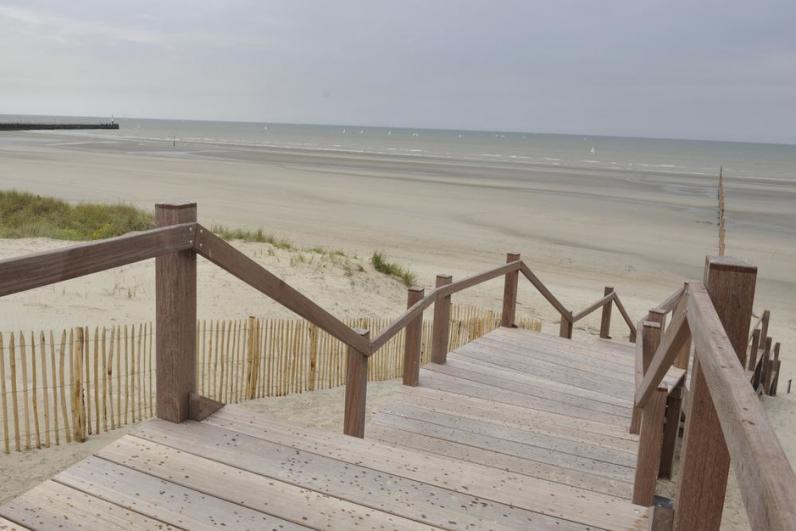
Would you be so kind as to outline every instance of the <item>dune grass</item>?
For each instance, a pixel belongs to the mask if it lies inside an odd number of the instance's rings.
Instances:
[[[0,238],[23,238],[40,237],[64,240],[95,240],[119,236],[130,232],[150,229],[155,226],[153,214],[129,205],[122,204],[80,203],[74,205],[62,200],[18,191],[0,191]],[[353,273],[354,266],[345,251],[317,246],[304,248],[260,229],[253,230],[213,225],[210,229],[223,239],[270,244],[274,248],[297,253],[291,260],[292,265],[308,262],[304,254],[316,255]],[[387,269],[394,272],[388,274],[402,278],[407,275],[413,280],[414,276],[394,264],[386,263]],[[364,271],[361,265],[356,270]]]
[[[154,220],[151,214],[129,205],[119,204],[82,203],[73,205],[61,200],[18,191],[0,191],[0,238],[11,238],[45,237],[66,240],[94,240],[118,236],[129,232],[149,229],[154,226]]]
[[[385,254],[377,251],[371,257],[371,263],[376,270],[384,274],[391,276],[400,280],[407,286],[411,286],[415,284],[417,279],[415,274],[406,268],[394,262],[389,261]]]

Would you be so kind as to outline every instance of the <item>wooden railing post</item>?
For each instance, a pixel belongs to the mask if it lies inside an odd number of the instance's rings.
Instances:
[[[447,296],[437,298],[434,304],[434,313],[432,335],[432,340],[431,361],[438,364],[445,364],[447,356],[449,341],[450,311],[451,301],[450,294]],[[438,288],[452,283],[452,275],[437,275],[436,280],[436,287]]]
[[[641,378],[645,375],[661,341],[661,333],[660,324],[652,321],[645,321],[641,323],[641,350],[639,354],[639,346],[636,347],[636,356],[641,355]],[[639,434],[642,426],[643,409],[634,406],[632,412],[631,423],[629,431],[632,434]],[[635,385],[639,385],[640,379]]]
[[[672,477],[672,471],[675,449],[680,426],[682,403],[682,386],[679,386],[670,392],[666,400],[666,410],[659,473],[659,477],[668,479]]]
[[[610,339],[610,332],[611,316],[613,304],[613,301],[610,301],[603,306],[600,327],[600,338]],[[604,296],[614,292],[614,288],[612,287],[606,286],[604,290]]]
[[[156,417],[174,422],[184,422],[189,416],[189,396],[196,391],[196,321],[197,317],[196,282],[196,253],[191,249],[156,258]],[[160,227],[183,223],[197,222],[197,209],[195,203],[157,204],[155,211],[156,224]],[[195,231],[194,226],[185,230]]]
[[[356,437],[363,438],[364,433],[366,410],[367,377],[368,369],[368,356],[354,348],[349,346],[347,356],[344,422],[344,434]],[[356,330],[366,340],[370,340],[370,332],[366,330]]]
[[[573,328],[574,323],[572,321],[572,315],[564,315],[562,312],[561,316],[560,327],[560,331],[559,333],[560,337],[570,339],[572,338]]]
[[[663,334],[665,330],[666,322],[666,317],[667,311],[661,308],[654,308],[649,311],[648,320],[659,324],[661,334]]]
[[[684,437],[681,453],[680,474],[675,500],[674,529],[681,531],[697,529],[702,530],[719,530],[730,464],[729,453],[703,371],[697,358],[694,362]],[[744,261],[729,257],[707,257],[704,282],[713,304],[742,366],[745,359],[755,288],[757,268]]]
[[[516,307],[518,288],[519,270],[506,273],[505,278],[501,324],[502,327],[516,327]],[[508,253],[506,262],[511,263],[520,260],[520,253]]]
[[[759,353],[760,345],[760,336],[761,332],[759,329],[755,329],[752,334],[752,338],[751,345],[749,350],[748,361],[747,369],[754,371],[757,363],[757,357]]]
[[[663,430],[664,414],[666,403],[667,391],[666,387],[659,387],[642,410],[642,421],[636,467],[632,502],[637,505],[652,506],[659,471],[663,438]]]
[[[423,314],[421,312],[417,317],[406,326],[405,337],[404,362],[403,371],[403,384],[410,386],[417,386],[419,379],[420,360],[422,333]],[[424,288],[420,287],[410,287],[408,291],[407,304],[407,308],[411,308],[416,303],[424,297]]]

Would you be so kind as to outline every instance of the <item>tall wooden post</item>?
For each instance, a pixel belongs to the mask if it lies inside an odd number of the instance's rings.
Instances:
[[[348,346],[346,377],[344,423],[344,434],[356,437],[363,438],[364,433],[366,410],[367,377],[368,369],[368,355]],[[371,333],[367,330],[356,330],[368,341]]]
[[[642,324],[641,337],[641,344],[636,346],[636,356],[641,356],[641,378],[645,375],[661,341],[661,329],[659,323],[651,321],[644,321]],[[632,434],[639,434],[642,426],[643,410],[634,406],[632,412],[631,423],[629,431]]]
[[[603,306],[600,327],[600,338],[606,339],[610,339],[610,327],[613,302],[612,300]],[[604,295],[606,296],[615,291],[613,287],[606,286],[604,289]]]
[[[675,501],[674,530],[719,530],[730,464],[729,453],[706,381],[697,357],[694,361],[694,366],[681,456],[680,475]],[[729,257],[707,257],[704,283],[729,339],[735,349],[742,367],[745,358],[755,289],[757,268],[744,261]]]
[[[632,502],[637,505],[648,506],[652,505],[659,471],[663,437],[663,426],[667,392],[666,388],[659,387],[653,395],[642,411],[642,421],[636,467]]]
[[[501,323],[501,327],[516,327],[516,307],[518,288],[519,270],[508,272],[505,276],[504,290]],[[520,260],[520,253],[507,253],[507,263],[511,263]]]
[[[660,326],[661,334],[663,334],[665,330],[666,320],[666,311],[660,308],[654,308],[649,311],[648,320],[654,322],[658,323]]]
[[[443,297],[438,297],[435,302],[432,335],[432,340],[431,361],[438,364],[445,364],[449,345],[450,310],[451,302],[451,295]],[[437,275],[436,280],[436,287],[438,288],[452,283],[452,275]]]
[[[417,386],[419,379],[420,360],[422,333],[423,314],[421,312],[417,317],[406,326],[405,337],[404,362],[403,371],[403,384],[410,386]],[[407,308],[411,308],[416,303],[424,297],[424,288],[420,287],[412,287],[408,289]]]
[[[189,396],[196,391],[196,321],[197,317],[196,278],[196,253],[191,249],[156,258],[156,417],[174,422],[181,422],[187,419],[189,414]],[[197,208],[195,203],[157,204],[155,212],[156,223],[159,227],[197,221]]]
[[[561,314],[560,328],[559,335],[563,338],[571,339],[572,337],[574,323],[572,321],[572,314],[567,315]]]

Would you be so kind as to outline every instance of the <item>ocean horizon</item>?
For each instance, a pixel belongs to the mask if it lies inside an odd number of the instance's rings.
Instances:
[[[435,129],[379,126],[298,124],[263,122],[180,120],[145,118],[27,115],[0,115],[1,121],[60,122],[115,121],[120,124],[120,130],[64,131],[35,131],[26,134],[54,134],[97,139],[169,144],[202,144],[249,148],[344,152],[405,157],[422,157],[529,165],[625,172],[648,172],[703,176],[718,175],[721,167],[728,179],[765,179],[777,181],[796,181],[796,145],[712,140],[697,140],[574,134],[458,129]]]

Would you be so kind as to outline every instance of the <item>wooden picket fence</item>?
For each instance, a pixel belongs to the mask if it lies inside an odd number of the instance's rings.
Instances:
[[[60,332],[0,333],[0,419],[5,453],[83,441],[92,436],[152,417],[155,405],[154,333],[152,322],[138,324],[64,330]],[[345,344],[303,319],[262,319],[251,317],[243,320],[199,320],[197,328],[197,386],[200,394],[226,403],[331,388],[345,384],[347,351]],[[451,314],[450,351],[499,327],[501,313],[472,306],[453,306]],[[400,331],[374,355],[369,366],[369,379],[375,381],[399,378],[403,371],[404,332]],[[375,335],[389,325],[392,320],[364,318],[348,321],[349,326],[370,329]],[[428,363],[431,350],[431,321],[423,321],[421,363]],[[538,331],[542,326],[538,320],[518,318],[517,326]]]

